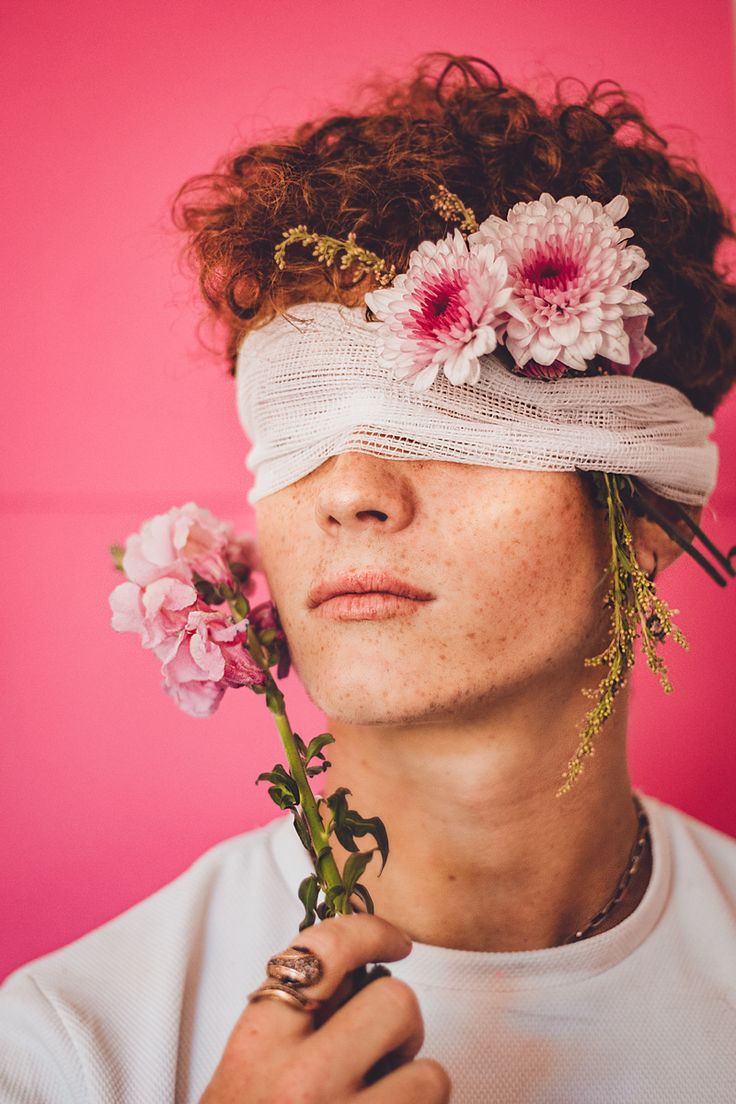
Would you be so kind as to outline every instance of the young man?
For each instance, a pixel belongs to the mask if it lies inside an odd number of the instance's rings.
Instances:
[[[523,379],[498,360],[475,387],[465,347],[445,363],[427,399],[401,399],[402,418],[387,428],[393,389],[377,376],[362,386],[376,359],[337,305],[360,307],[371,283],[305,252],[282,270],[273,258],[284,231],[317,219],[319,234],[359,244],[403,274],[413,250],[445,232],[428,198],[445,180],[482,219],[548,193],[595,202],[621,214],[620,192],[631,198],[630,222],[650,264],[638,284],[653,309],[654,351],[631,331],[631,371],[579,381],[620,397],[634,374],[620,429],[600,439],[615,461],[642,410],[661,486],[697,520],[710,483],[707,443],[701,433],[690,465],[669,464],[671,440],[658,436],[646,381],[671,387],[650,393],[664,404],[673,388],[688,399],[673,433],[711,413],[733,382],[736,293],[713,273],[713,250],[730,224],[707,181],[663,152],[657,135],[630,103],[590,93],[585,105],[541,108],[524,92],[489,83],[480,65],[460,57],[433,78],[430,66],[365,113],[306,124],[287,142],[249,148],[183,194],[182,214],[208,303],[227,328],[227,347],[249,436],[260,555],[299,675],[335,737],[324,789],[350,788],[352,806],[386,822],[392,851],[380,879],[374,862],[364,874],[377,914],[337,917],[301,930],[296,888],[313,867],[287,815],[216,846],[162,890],[84,938],[15,972],[0,990],[0,1100],[20,1104],[66,1101],[285,1104],[298,1101],[621,1104],[633,1100],[727,1103],[731,1098],[736,1037],[736,841],[648,795],[633,791],[626,760],[628,686],[620,689],[581,779],[558,800],[555,794],[585,706],[581,690],[597,686],[602,672],[583,663],[605,647],[611,622],[604,601],[612,535],[580,472],[527,463],[548,432],[525,433],[531,410],[516,404],[515,463],[491,462],[498,440],[468,413],[478,393],[491,408],[499,395],[553,396],[543,388],[564,363],[536,348]],[[677,557],[689,532],[680,515],[669,529],[631,514],[635,559],[651,580]],[[290,1008],[259,988],[267,963],[278,972],[297,962],[303,983]],[[580,273],[544,264],[534,269],[537,293],[570,290]],[[371,961],[389,962],[391,972],[351,995],[350,971]],[[278,321],[283,309],[325,322],[315,341]],[[444,457],[426,425],[459,426]],[[501,269],[485,255],[484,288],[503,294]],[[570,321],[553,317],[562,345],[586,340]],[[336,409],[352,417],[347,438],[329,429]],[[612,321],[623,293],[600,307],[600,323]],[[617,131],[638,124],[638,141],[617,141]],[[476,314],[468,344],[489,336]],[[461,285],[448,283],[435,323]]]

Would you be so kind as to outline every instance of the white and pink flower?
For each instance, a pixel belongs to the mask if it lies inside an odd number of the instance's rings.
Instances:
[[[153,649],[162,663],[165,690],[184,711],[196,716],[209,716],[216,708],[226,689],[232,687],[263,685],[267,677],[244,646],[247,639],[248,618],[234,623],[223,613],[206,609],[196,609],[189,612],[185,625],[179,632],[168,637]]]
[[[140,633],[142,646],[146,648],[155,648],[171,635],[179,632],[186,623],[189,612],[196,606],[198,595],[195,588],[177,578],[164,576],[143,587],[131,581],[122,582],[110,593],[109,600],[113,614],[112,627],[117,631],[132,631]]]
[[[390,287],[367,293],[364,301],[383,323],[379,332],[381,364],[393,370],[395,379],[407,381],[416,390],[424,390],[431,386],[440,368],[453,384],[476,383],[480,374],[479,356],[494,351],[498,341],[498,330],[517,309],[508,304],[512,294],[506,262],[492,245],[470,248],[458,229],[438,242],[424,241],[411,253],[407,272],[396,277]],[[523,326],[523,315],[518,314],[518,322]]]
[[[505,344],[519,373],[547,380],[586,370],[596,356],[609,360],[611,374],[633,374],[641,360],[657,350],[644,333],[651,311],[644,295],[628,287],[648,266],[643,249],[626,243],[634,231],[615,225],[628,210],[628,199],[620,194],[604,205],[586,196],[555,198],[545,192],[536,201],[515,203],[504,220],[492,214],[466,240],[458,229],[439,242],[423,241],[410,256],[407,271],[394,278],[392,286],[367,293],[364,300],[381,322],[378,332],[380,362],[417,391],[431,387],[440,369],[453,384],[475,384],[480,377],[480,357]]]
[[[649,317],[654,313],[648,306],[645,314],[625,317],[623,321],[625,331],[629,338],[630,358],[628,364],[621,364],[611,361],[611,368],[614,374],[620,374],[633,375],[642,360],[656,351],[657,347],[644,333]]]
[[[122,559],[117,551],[113,558],[128,578],[109,594],[113,630],[138,632],[144,648],[152,649],[160,661],[166,691],[186,713],[199,717],[208,716],[216,709],[227,687],[263,686],[269,677],[248,649],[249,618],[241,615],[249,606],[244,596],[256,588],[251,572],[261,568],[256,542],[250,534],[235,534],[230,522],[222,522],[191,501],[145,521],[138,532],[128,537]],[[289,653],[283,640],[273,662]]]
[[[625,244],[634,231],[617,227],[615,222],[627,213],[629,206],[626,196],[618,195],[604,206],[586,196],[567,196],[557,201],[547,192],[536,201],[514,204],[505,220],[492,214],[469,238],[471,248],[491,244],[506,261],[513,286],[513,299],[524,315],[523,321],[516,316],[509,319],[504,341],[519,368],[531,361],[537,366],[560,366],[584,372],[592,359],[598,355],[631,372],[655,347],[643,337],[643,328],[637,329],[638,343],[632,357],[627,319],[652,314],[644,295],[627,287],[649,266],[642,248]]]
[[[127,578],[143,587],[162,577],[177,578],[186,583],[191,583],[195,573],[213,584],[232,583],[233,579],[229,563],[234,561],[255,570],[257,557],[254,539],[247,535],[234,536],[231,522],[220,521],[210,512],[191,501],[147,520],[138,532],[128,537],[122,564]]]

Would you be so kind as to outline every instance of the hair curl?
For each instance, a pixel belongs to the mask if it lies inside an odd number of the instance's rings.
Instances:
[[[285,270],[276,267],[273,254],[284,229],[299,224],[342,239],[353,230],[359,243],[404,271],[411,252],[423,238],[440,239],[450,227],[433,209],[430,196],[442,182],[474,210],[479,221],[493,213],[504,218],[513,203],[535,199],[545,190],[556,196],[585,194],[604,203],[622,192],[631,204],[625,220],[650,263],[636,284],[654,311],[646,332],[659,348],[636,368],[638,376],[670,384],[684,392],[699,410],[712,414],[733,383],[736,372],[736,287],[716,264],[715,252],[724,239],[736,237],[731,217],[693,159],[668,153],[668,144],[616,81],[598,81],[575,99],[564,98],[562,80],[556,82],[554,99],[544,106],[528,92],[504,83],[495,67],[482,59],[437,52],[423,55],[406,81],[379,80],[363,89],[372,92],[369,109],[306,122],[277,140],[251,145],[223,159],[215,172],[195,176],[184,182],[171,203],[174,224],[186,234],[184,257],[196,272],[209,317],[225,329],[224,352],[232,374],[242,335],[293,305],[313,299],[359,303],[373,281],[371,274],[326,267],[299,246],[291,246]]]

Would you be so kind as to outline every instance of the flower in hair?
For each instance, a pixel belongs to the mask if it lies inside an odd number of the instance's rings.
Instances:
[[[629,363],[621,364],[611,361],[611,369],[616,374],[633,375],[641,360],[655,352],[656,347],[646,335],[645,330],[649,315],[654,313],[647,307],[647,313],[623,317],[623,324],[624,330],[629,340]]]
[[[380,257],[358,246],[353,232],[344,240],[310,232],[303,224],[285,231],[274,255],[278,267],[285,267],[285,248],[294,242],[312,246],[313,255],[331,267],[341,252],[340,269],[355,265],[359,276],[372,271],[380,289],[366,293],[364,301],[378,319],[379,361],[417,391],[430,388],[440,369],[453,384],[476,384],[481,372],[479,357],[505,346],[500,356],[516,374],[550,380],[575,373],[633,374],[641,361],[657,349],[644,333],[651,311],[643,294],[628,287],[648,266],[643,249],[626,243],[634,232],[615,224],[629,209],[627,197],[618,195],[604,205],[584,195],[556,200],[546,191],[535,201],[515,203],[504,220],[492,214],[479,225],[473,211],[442,184],[431,198],[440,217],[458,222],[460,227],[440,241],[425,240],[410,254],[407,271],[399,274]]]
[[[432,384],[440,368],[453,384],[476,383],[480,374],[479,356],[494,351],[498,342],[497,330],[507,318],[512,291],[506,262],[492,244],[475,246],[471,250],[459,229],[437,242],[425,241],[410,255],[407,271],[394,279],[392,286],[365,294],[365,302],[383,323],[379,332],[381,364],[393,370],[394,378],[409,382],[417,390],[424,390]],[[524,326],[524,316],[513,304],[510,309],[518,311],[518,323]]]
[[[604,206],[584,195],[564,197],[557,201],[546,191],[536,201],[515,203],[504,220],[491,214],[468,239],[472,248],[491,243],[507,263],[513,287],[513,302],[525,315],[522,322],[515,313],[506,327],[505,344],[519,369],[530,363],[555,369],[551,372],[530,374],[562,375],[566,368],[582,372],[597,355],[609,360],[613,372],[632,374],[640,360],[656,349],[644,335],[640,317],[653,315],[644,295],[628,287],[649,265],[642,248],[625,243],[634,233],[615,224],[630,209],[626,196],[618,195]]]

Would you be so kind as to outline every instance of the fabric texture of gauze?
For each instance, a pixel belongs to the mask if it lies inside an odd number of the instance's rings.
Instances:
[[[572,471],[576,468],[637,476],[655,493],[687,505],[704,506],[716,484],[719,446],[708,438],[715,419],[697,410],[683,393],[670,385],[623,375],[538,380],[513,374],[492,353],[481,357],[482,373],[477,384],[453,385],[441,372],[427,391],[415,391],[378,363],[378,323],[365,321],[365,308],[309,301],[289,309],[289,317],[279,316],[245,336],[239,350],[236,375],[238,415],[252,446],[244,462],[256,477],[247,497],[251,504],[303,477],[334,455],[348,451],[370,453],[391,459],[433,459],[529,470]]]

